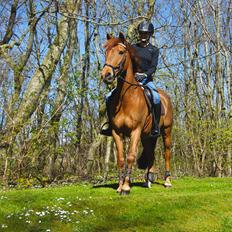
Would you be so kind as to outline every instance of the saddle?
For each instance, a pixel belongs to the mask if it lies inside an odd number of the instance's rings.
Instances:
[[[152,112],[153,101],[153,97],[152,92],[150,89],[151,88],[145,87],[144,90],[145,96],[148,102],[148,106],[150,111]],[[162,101],[161,102],[161,115],[162,117],[165,113],[165,111]]]

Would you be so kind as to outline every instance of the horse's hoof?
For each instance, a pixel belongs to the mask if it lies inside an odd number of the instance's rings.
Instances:
[[[130,190],[122,190],[120,194],[123,195],[129,195],[130,194]]]
[[[115,191],[120,194],[122,190],[123,189],[119,188]]]
[[[171,188],[172,186],[172,184],[170,183],[164,183],[164,187],[167,188]]]
[[[152,172],[148,172],[146,177],[146,181],[148,181],[152,183],[154,183],[157,179],[157,175],[156,174]]]

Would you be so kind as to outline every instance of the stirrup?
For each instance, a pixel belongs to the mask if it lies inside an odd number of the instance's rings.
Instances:
[[[105,122],[102,126],[100,130],[100,134],[103,135],[108,136],[112,136],[112,129],[109,122]],[[109,125],[108,128],[104,129],[102,128],[106,125]]]

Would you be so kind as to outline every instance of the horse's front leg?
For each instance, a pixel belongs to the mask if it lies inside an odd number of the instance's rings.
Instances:
[[[138,149],[138,144],[140,139],[141,131],[142,130],[138,129],[136,130],[131,132],[130,143],[128,152],[127,157],[127,165],[125,169],[125,174],[124,183],[122,187],[122,191],[121,194],[129,194],[130,192],[130,176],[132,172],[132,168],[134,163],[135,162]]]
[[[170,178],[170,166],[171,150],[171,128],[167,128],[166,127],[165,132],[163,136],[163,139],[165,151],[165,166],[166,170],[165,175],[165,181],[164,186],[166,187],[170,187],[172,186]]]
[[[122,189],[122,187],[124,180],[124,164],[123,147],[123,141],[121,136],[117,134],[114,130],[112,130],[112,134],[116,145],[117,153],[117,162],[119,173],[119,185],[116,192],[121,193]]]

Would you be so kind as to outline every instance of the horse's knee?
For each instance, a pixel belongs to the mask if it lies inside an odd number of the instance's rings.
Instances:
[[[124,158],[120,158],[120,160],[119,158],[117,162],[119,167],[122,168],[124,167]]]
[[[129,163],[134,163],[135,159],[135,155],[133,154],[128,154],[127,161]]]

